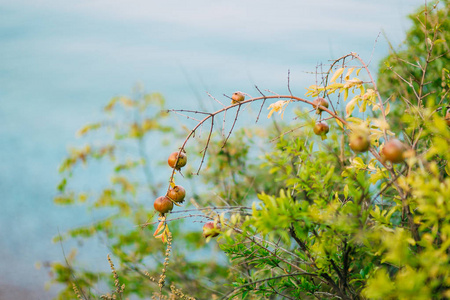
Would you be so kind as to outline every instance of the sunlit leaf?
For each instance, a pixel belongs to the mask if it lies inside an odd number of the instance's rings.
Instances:
[[[343,129],[344,127],[342,122],[337,118],[335,118],[336,123]]]
[[[385,115],[388,115],[390,111],[390,104],[391,103],[387,102],[385,110]]]
[[[344,80],[348,80],[351,74],[355,69],[356,68],[351,67],[353,68],[349,68],[344,78]]]
[[[338,77],[342,75],[345,69],[346,68],[341,68],[337,70],[336,70],[332,77],[331,76],[330,82],[334,82],[336,81]]]
[[[346,108],[346,117],[349,117],[352,113],[355,107],[358,102],[359,98],[359,96],[355,96],[347,103]]]

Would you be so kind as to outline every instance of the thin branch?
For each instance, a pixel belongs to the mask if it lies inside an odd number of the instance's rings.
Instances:
[[[58,227],[58,234],[60,238],[59,240],[60,244],[64,259],[69,270],[70,274],[70,276],[73,278],[75,285],[77,281],[77,279],[73,272],[73,268],[70,265],[66,256],[62,241],[61,235]],[[85,296],[87,295],[85,295],[82,287],[78,287],[78,290],[82,295],[85,300],[91,299]]]
[[[257,116],[255,124],[256,123],[257,123],[259,119],[261,112],[266,100],[265,96],[255,84],[255,87],[258,91],[264,98],[264,99],[261,105],[259,112]]]
[[[187,136],[184,141],[179,151],[178,157],[180,156],[181,152],[183,152],[188,141],[194,134],[199,127],[209,119],[236,106],[237,105],[240,107],[245,104],[261,100],[272,99],[290,99],[294,101],[301,102],[308,104],[314,107],[316,106],[310,101],[299,97],[287,95],[280,95],[276,96],[267,96],[257,97],[242,101],[237,104],[233,104],[223,108],[215,112],[211,113],[200,112],[196,111],[191,111],[194,113],[201,113],[207,116],[199,122],[191,131]],[[323,111],[325,111],[345,125],[347,125],[347,123],[344,119],[340,117],[335,113],[323,106],[317,106]],[[177,169],[173,168],[171,176],[169,182],[173,182],[173,177]],[[238,114],[236,114],[236,121]],[[168,188],[170,190],[170,183]],[[177,110],[180,111],[186,111],[184,110]],[[175,161],[175,166],[177,163]]]
[[[198,175],[204,162],[204,161],[210,141],[211,138],[214,125],[214,117],[211,117],[211,125],[209,134],[207,139],[206,144],[204,148],[201,152],[203,152],[202,158],[201,162],[197,171],[197,175]]]
[[[370,66],[370,64],[372,60],[374,53],[376,45],[381,34],[381,31],[380,31],[377,36],[374,42],[371,55],[368,64],[367,62],[367,66]]]
[[[241,108],[241,105],[239,105],[237,110],[236,113],[235,118],[232,125],[227,137],[226,138],[221,148],[224,148],[229,138],[230,137],[236,123],[238,118],[239,112]]]
[[[293,95],[290,88],[290,70],[288,70],[287,84],[288,90],[291,96],[293,96]]]
[[[208,92],[207,91],[207,95],[214,100],[220,104],[224,107],[226,107],[226,105],[225,105],[217,99],[214,97]]]

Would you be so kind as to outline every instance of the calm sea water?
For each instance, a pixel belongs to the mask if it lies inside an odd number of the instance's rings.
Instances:
[[[387,41],[378,35],[382,29],[394,45],[399,45],[410,23],[405,17],[424,1],[417,0],[387,1],[307,1],[291,0],[279,2],[261,0],[239,1],[235,0],[219,1],[202,0],[184,1],[139,1],[80,0],[74,1],[26,0],[0,1],[0,159],[0,298],[11,297],[4,286],[13,286],[20,290],[31,290],[38,299],[49,299],[54,291],[45,294],[42,288],[48,277],[44,270],[36,270],[35,261],[63,260],[60,245],[51,243],[51,238],[61,231],[79,224],[80,220],[87,220],[83,209],[69,209],[53,205],[52,200],[58,180],[57,168],[66,152],[67,146],[76,144],[75,133],[83,124],[101,118],[101,107],[113,96],[129,93],[138,81],[149,91],[160,91],[166,96],[168,108],[198,108],[199,99],[208,104],[206,91],[218,96],[240,90],[256,94],[253,85],[285,93],[287,70],[291,69],[291,87],[294,93],[303,95],[305,87],[313,83],[315,78],[306,72],[315,70],[316,65],[350,52],[357,52],[366,60],[371,59],[374,72],[380,59],[388,53]],[[90,259],[104,260],[104,254],[93,251]]]

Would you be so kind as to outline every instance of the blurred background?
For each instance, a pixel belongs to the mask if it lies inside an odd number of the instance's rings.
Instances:
[[[287,93],[287,73],[290,69],[292,93],[303,97],[306,87],[314,83],[316,66],[351,52],[358,52],[375,73],[381,58],[388,54],[389,45],[381,31],[396,48],[400,45],[410,24],[407,15],[413,12],[424,0],[370,1],[347,0],[337,1],[321,1],[289,0],[278,2],[262,0],[193,1],[89,0],[64,1],[38,0],[0,0],[0,230],[0,299],[49,299],[56,294],[57,288],[44,289],[49,277],[45,268],[37,268],[36,262],[64,260],[61,245],[51,241],[58,233],[78,225],[85,211],[56,206],[52,203],[59,180],[57,168],[67,152],[68,146],[77,144],[75,133],[80,127],[101,117],[102,108],[112,96],[128,94],[138,82],[148,91],[162,92],[166,99],[168,108],[211,108],[206,91],[222,100],[224,93],[230,95],[237,89],[255,95],[254,85],[282,93]],[[92,257],[87,259],[97,259],[93,250]]]

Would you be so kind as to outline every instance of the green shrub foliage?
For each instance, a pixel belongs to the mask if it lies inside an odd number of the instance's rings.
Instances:
[[[89,144],[73,150],[61,166],[62,179],[55,202],[65,205],[84,205],[98,217],[96,222],[70,230],[57,238],[63,245],[67,239],[86,240],[99,237],[109,249],[112,257],[104,260],[107,268],[101,271],[80,267],[74,251],[67,254],[65,262],[52,262],[53,282],[63,284],[59,299],[81,298],[86,299],[102,298],[208,299],[450,299],[450,112],[448,114],[450,77],[446,68],[449,61],[449,1],[421,8],[413,18],[413,26],[402,49],[391,54],[384,60],[376,83],[364,60],[353,52],[334,61],[320,83],[307,87],[306,98],[291,95],[266,95],[257,88],[258,97],[244,93],[215,113],[188,111],[165,111],[162,95],[136,92],[134,97],[116,97],[105,108],[111,116],[105,121],[86,126],[79,134],[94,136]],[[108,162],[112,175],[108,184],[85,191],[75,184],[81,170],[76,166],[94,164],[95,160]],[[166,214],[158,214],[153,208],[153,200],[181,181],[185,185],[187,201]],[[148,149],[148,140],[168,139],[154,151],[161,152],[186,151],[189,164],[180,171],[167,167],[166,157],[159,158]],[[264,103],[270,103],[268,116],[274,122],[269,126],[256,125],[239,128],[235,120],[249,113],[246,107],[253,106],[259,119]],[[174,113],[198,117],[194,128],[172,125]],[[219,237],[203,237],[201,226],[208,221],[214,222]],[[315,134],[313,129],[317,121],[327,122],[331,130],[326,134]],[[166,180],[155,176],[155,161],[160,161],[160,168],[170,168]],[[275,121],[280,116],[296,114],[293,122]],[[225,112],[236,113],[232,120],[217,117]],[[326,101],[314,101],[318,96]]]

